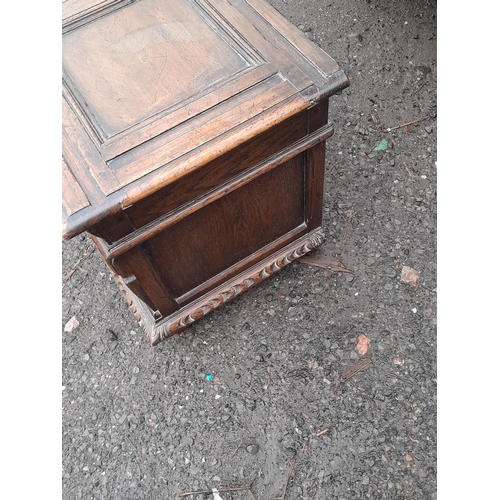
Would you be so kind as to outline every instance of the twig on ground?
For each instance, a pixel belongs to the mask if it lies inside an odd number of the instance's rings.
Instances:
[[[425,120],[429,118],[428,117],[424,117],[412,121],[410,122],[404,123],[395,127],[387,128],[387,131],[390,132],[406,126],[414,124]]]
[[[408,168],[405,162],[403,162],[403,164],[404,166],[411,178],[415,177],[414,176]]]
[[[234,457],[241,447],[243,443],[243,441],[240,441],[240,442],[234,452],[231,457],[232,458]]]
[[[349,230],[351,226],[352,216],[353,216],[353,212],[352,210],[348,210],[347,213],[347,218],[345,227],[341,235],[341,240],[345,240],[346,237]]]
[[[334,391],[339,387],[341,383],[345,383],[349,379],[368,366],[371,362],[371,358],[361,358],[349,367],[342,373],[340,381],[335,384],[331,384],[331,390]]]
[[[182,492],[177,494],[177,498],[180,498],[188,496],[206,494],[210,494],[214,492],[211,490],[197,490],[199,491],[194,491]],[[249,491],[249,487],[236,487],[232,488],[216,488],[219,493],[235,491]]]
[[[293,467],[296,459],[294,456],[289,462],[286,473],[286,480],[284,489],[283,494],[280,500],[284,500],[286,495],[287,487],[288,487],[289,479],[293,471]]]
[[[139,470],[140,478],[141,481],[143,477],[144,477],[144,475],[140,466],[139,462],[137,458],[136,452],[139,453],[136,446],[133,443],[126,435],[125,437],[135,450],[135,452],[133,452],[134,456],[134,459]]]
[[[318,434],[317,432],[317,437],[319,437],[329,431],[328,427],[327,429],[325,429],[321,431]]]
[[[256,499],[252,492],[250,488],[247,489],[249,490],[247,490],[253,500],[257,500]]]
[[[402,381],[411,386],[414,385],[409,380],[405,378],[400,375],[393,372],[391,375],[392,376]]]
[[[320,258],[312,256],[305,256],[301,258],[300,257],[299,261],[313,266],[322,268],[333,272],[354,273],[351,269],[347,268],[344,263],[337,259],[330,259]]]
[[[369,358],[361,358],[357,361],[346,370],[342,373],[341,380],[341,381],[345,381],[352,377],[360,371],[365,368],[371,363],[371,359]]]
[[[73,265],[71,270],[63,277],[63,281],[65,281],[71,277],[78,268],[82,269],[85,272],[89,272],[79,267],[81,262],[86,259],[92,254],[96,247],[91,246],[87,247],[86,251],[82,257],[78,259],[78,261]]]
[[[319,426],[315,420],[314,422],[314,419],[308,415],[304,413],[305,412],[299,410],[300,413],[305,419],[309,421],[311,426],[318,428]]]

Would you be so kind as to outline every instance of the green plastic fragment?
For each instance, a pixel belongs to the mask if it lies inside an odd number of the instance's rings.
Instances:
[[[375,151],[386,150],[387,148],[387,142],[384,138],[379,145],[375,148]]]

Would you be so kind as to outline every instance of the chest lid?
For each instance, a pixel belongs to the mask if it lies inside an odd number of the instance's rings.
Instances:
[[[347,78],[336,62],[309,40],[263,0],[64,0],[63,4],[62,103],[63,199],[63,236],[69,238],[89,228],[103,218],[124,208],[207,163],[219,155],[348,85]]]

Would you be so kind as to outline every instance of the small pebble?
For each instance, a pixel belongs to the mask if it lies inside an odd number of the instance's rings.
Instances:
[[[395,269],[393,268],[388,268],[386,271],[386,275],[390,277],[396,277],[397,273]]]
[[[256,409],[256,401],[254,400],[247,399],[245,405],[248,410],[252,411]]]
[[[251,444],[246,447],[247,452],[254,455],[259,451],[259,446],[256,444]]]

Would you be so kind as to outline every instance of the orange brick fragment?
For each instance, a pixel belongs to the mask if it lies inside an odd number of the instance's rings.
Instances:
[[[418,284],[420,273],[419,271],[407,266],[403,266],[401,273],[401,281],[409,284],[416,287]]]
[[[364,355],[366,354],[368,350],[368,346],[370,342],[370,339],[364,335],[360,335],[358,338],[358,343],[357,341],[356,349],[360,355]]]

